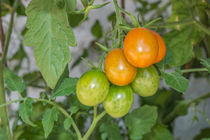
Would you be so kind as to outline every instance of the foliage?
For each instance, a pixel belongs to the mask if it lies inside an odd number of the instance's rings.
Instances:
[[[11,127],[13,140],[31,139],[29,140],[75,140],[73,139],[85,140],[89,139],[94,140],[100,139],[105,140],[121,140],[125,139],[138,140],[173,140],[174,123],[175,117],[186,115],[190,106],[196,107],[200,102],[210,97],[210,92],[193,100],[184,99],[182,95],[188,90],[191,81],[191,77],[197,78],[204,77],[209,80],[210,66],[210,33],[209,12],[210,4],[209,0],[172,0],[164,3],[159,0],[152,2],[145,0],[135,0],[137,17],[125,9],[120,8],[116,0],[101,3],[96,5],[94,0],[81,0],[82,8],[78,5],[78,0],[31,0],[27,8],[21,0],[2,0],[0,6],[2,19],[4,24],[4,17],[10,15],[11,19],[7,31],[3,28],[5,34],[0,33],[1,43],[4,43],[1,35],[5,36],[5,44],[0,57],[0,140],[9,140],[9,131],[8,118]],[[111,49],[123,47],[123,39],[130,30],[136,27],[145,27],[156,31],[162,36],[166,45],[166,55],[162,61],[154,65],[159,73],[161,79],[165,81],[164,88],[159,88],[156,94],[150,97],[143,97],[139,96],[139,106],[131,111],[124,117],[115,119],[106,114],[102,105],[91,107],[83,105],[78,99],[76,94],[76,88],[79,78],[74,76],[70,71],[74,68],[80,66],[83,59],[90,68],[101,69],[106,55]],[[94,38],[90,42],[86,42],[79,56],[71,62],[72,58],[69,47],[80,47],[76,41],[73,28],[82,28],[80,24],[86,24],[90,11],[97,14],[97,10],[108,5],[110,3],[114,4],[114,8],[106,18],[110,25],[111,29],[105,29],[103,24],[99,18],[95,20],[88,30]],[[27,17],[27,23],[21,33],[17,35],[20,42],[18,50],[9,58],[6,57],[9,45],[11,33],[17,33],[12,30],[15,15]],[[33,46],[34,57],[38,70],[34,71],[30,71],[30,57],[25,46]],[[209,131],[209,127],[201,130],[199,135],[195,136],[194,140],[206,140],[210,138]],[[17,111],[11,112],[7,115],[6,106],[13,103],[20,103]],[[29,87],[41,89],[35,96],[40,95],[40,98],[29,97]],[[18,92],[19,99],[5,101],[5,93],[10,100]],[[97,63],[90,61],[98,54]],[[203,115],[208,122],[208,118],[204,111]],[[85,94],[88,87],[81,85],[85,90]],[[70,70],[68,66],[70,62],[72,63]],[[61,102],[57,99],[63,97]],[[121,15],[125,14],[125,18]]]

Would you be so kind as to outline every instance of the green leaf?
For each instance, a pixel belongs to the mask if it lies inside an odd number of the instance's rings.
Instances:
[[[27,98],[24,102],[20,104],[18,114],[19,112],[19,115],[24,122],[34,127],[36,126],[32,121],[31,123],[30,117],[32,113],[32,107],[33,99],[29,98]]]
[[[207,68],[209,73],[210,73],[210,58],[201,58],[200,60],[202,65],[203,65]]]
[[[82,20],[84,16],[84,14],[68,14],[68,19],[69,23],[71,26],[71,27],[75,28],[73,27],[77,27]]]
[[[42,120],[42,124],[44,129],[45,134],[45,138],[49,137],[48,136],[51,132],[54,126],[54,121],[57,121],[58,118],[57,117],[58,113],[57,115],[57,111],[54,107],[53,109],[48,109],[45,113]]]
[[[174,140],[173,136],[169,130],[164,125],[158,124],[159,125],[155,125],[155,127],[153,127],[151,132],[145,135],[142,140]]]
[[[4,71],[4,75],[5,81],[6,84],[9,89],[9,90],[14,91],[19,91],[17,92],[22,93],[25,89],[25,84],[22,80],[21,78],[16,75],[10,70],[6,68]]]
[[[76,92],[76,85],[78,81],[78,78],[66,78],[57,89],[51,96],[50,98],[52,99],[53,98],[60,96],[67,96],[71,94]]]
[[[188,106],[187,102],[183,100],[184,101],[179,101],[174,109],[174,112],[178,115],[182,116],[187,114],[188,110]]]
[[[91,33],[98,39],[102,37],[102,27],[99,21],[97,19],[94,24],[91,28]]]
[[[66,9],[67,13],[71,13],[71,12],[75,11],[77,3],[77,0],[65,0],[66,4]]]
[[[187,28],[186,26],[186,28],[180,31],[178,31],[174,30],[166,34],[165,33],[164,39],[168,48],[170,48],[172,52],[173,53],[169,56],[168,57],[166,53],[167,58],[173,57],[171,58],[173,59],[165,59],[165,63],[169,65],[171,67],[180,66],[190,61],[193,55],[193,46],[199,42],[203,34],[198,31],[194,28]]]
[[[184,77],[179,73],[175,71],[176,72],[169,73],[161,72],[161,75],[162,77],[165,81],[167,85],[179,92],[184,93],[187,89],[189,85],[189,80]]]
[[[88,0],[81,0],[82,3],[84,7],[88,6]]]
[[[115,124],[113,123],[111,124],[103,123],[100,125],[100,129],[99,127],[101,134],[101,139],[104,140],[122,140],[122,137],[121,136],[119,127]]]
[[[64,0],[56,0],[56,4],[59,8],[63,8],[65,5],[65,4]]]
[[[210,135],[209,131],[210,133],[210,128],[205,128],[201,130],[200,129],[200,134],[199,134],[193,138],[195,139],[193,140],[206,140],[204,139],[209,140],[210,139]]]
[[[72,114],[76,113],[79,109],[79,107],[77,106],[71,106],[69,110],[71,113]]]
[[[151,128],[155,125],[157,118],[157,108],[155,106],[151,106],[145,105],[141,107],[134,110],[129,114],[125,117],[125,123],[128,128],[130,138],[133,140],[138,140],[142,138],[144,134],[145,134],[151,131]]]
[[[24,44],[27,46],[34,46],[34,55],[36,63],[41,72],[43,76],[50,88],[54,88],[56,84],[63,72],[66,66],[70,61],[71,57],[68,46],[75,46],[76,44],[75,37],[73,32],[71,28],[68,24],[68,19],[66,14],[65,9],[61,9],[57,7],[55,1],[49,0],[32,0],[28,7],[26,11],[27,17],[27,26],[28,30],[24,37]]]
[[[65,118],[64,125],[64,129],[67,130],[69,129],[72,123],[72,119],[71,118],[67,118],[66,120]]]

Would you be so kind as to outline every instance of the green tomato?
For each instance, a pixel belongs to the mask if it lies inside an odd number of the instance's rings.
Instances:
[[[81,103],[87,106],[95,106],[99,104],[104,100],[108,93],[109,89],[109,83],[107,78],[104,72],[100,70],[96,69],[93,69],[83,74],[79,80],[76,87],[76,94],[78,98]]]
[[[129,85],[125,86],[118,86],[112,85],[110,88],[109,92],[103,103],[103,105],[107,113],[111,116],[115,118],[118,118],[123,116],[127,114],[132,106],[133,102],[133,93],[131,87]]]
[[[146,97],[154,95],[157,91],[159,86],[159,76],[157,71],[154,66],[148,66],[150,67],[143,68],[139,68],[138,70],[135,78],[131,84],[132,87],[135,93],[139,94],[141,96]]]

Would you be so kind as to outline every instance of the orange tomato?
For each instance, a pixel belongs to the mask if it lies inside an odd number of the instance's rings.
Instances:
[[[108,79],[110,80],[110,82],[116,85],[121,86],[126,85],[130,83],[134,80],[135,76],[136,76],[137,68],[128,63],[128,62],[125,57],[123,53],[123,50],[119,48],[116,48],[109,52],[107,56],[106,56],[104,68]]]
[[[156,38],[149,29],[148,29],[140,27],[139,28],[135,28],[130,31],[126,36],[124,40],[124,53],[129,63],[136,67],[141,67],[143,68],[153,64],[155,61],[158,55],[158,42]]]
[[[161,61],[164,57],[166,53],[166,46],[163,39],[162,38],[157,32],[151,30],[151,31],[156,38],[158,42],[159,50],[158,51],[158,55],[154,63],[157,63]]]

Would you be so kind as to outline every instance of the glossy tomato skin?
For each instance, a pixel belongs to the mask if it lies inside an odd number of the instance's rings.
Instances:
[[[149,29],[148,29],[140,27],[139,28],[135,28],[130,31],[126,36],[124,40],[124,53],[129,63],[136,67],[140,67],[142,68],[147,67],[153,64],[158,54],[158,42],[156,38]]]
[[[107,78],[104,72],[100,70],[96,69],[93,69],[83,74],[79,80],[76,87],[76,93],[77,97],[81,103],[87,106],[94,106],[100,104],[104,100],[108,93],[109,89],[109,83]]]
[[[133,91],[141,96],[146,97],[154,95],[157,91],[159,86],[159,76],[157,71],[154,66],[150,65],[152,66],[150,66],[146,68],[139,68],[137,72],[137,74],[134,80],[131,84],[131,86],[133,90]]]
[[[103,105],[107,113],[114,118],[118,118],[123,116],[127,114],[132,106],[133,104],[133,93],[131,87],[129,85],[123,86],[118,86],[112,85],[110,88],[109,92],[103,103]]]
[[[111,83],[112,83],[119,86],[123,86],[128,84],[132,82],[135,77],[137,70],[137,68],[136,68],[129,63],[128,62],[124,55],[123,50],[120,48],[116,48],[109,52],[107,56],[106,56],[104,68],[106,74]]]
[[[159,50],[158,51],[158,55],[154,63],[158,63],[159,62],[165,57],[166,51],[166,46],[162,37],[156,32],[151,30],[151,31],[156,38],[158,42]]]

